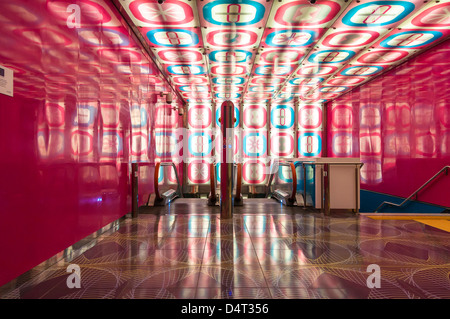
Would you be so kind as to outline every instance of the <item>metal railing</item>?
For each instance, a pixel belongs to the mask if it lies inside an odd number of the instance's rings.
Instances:
[[[297,177],[296,175],[295,164],[292,162],[285,163],[281,162],[275,161],[271,163],[270,172],[270,177],[267,185],[266,198],[273,196],[272,185],[273,180],[274,176],[275,173],[278,172],[279,166],[284,166],[289,167],[291,168],[292,180],[292,193],[289,198],[289,203],[292,204],[296,201],[296,197],[295,197],[297,189]]]
[[[440,170],[432,177],[427,181],[400,204],[398,204],[386,201],[382,202],[377,208],[374,212],[378,214],[378,210],[385,205],[395,206],[398,207],[402,207],[405,203],[409,201],[415,196],[424,188],[430,183],[438,177],[439,177],[441,173],[445,171],[445,175],[448,175],[448,171],[450,167],[449,165],[445,166]]]
[[[160,167],[171,166],[174,170],[175,175],[177,184],[177,188],[176,192],[181,199],[183,196],[181,185],[180,181],[179,180],[178,174],[176,166],[173,162],[159,162],[155,164],[154,182],[154,186],[155,194],[156,198],[155,201],[159,201],[163,200],[159,192],[159,179]]]

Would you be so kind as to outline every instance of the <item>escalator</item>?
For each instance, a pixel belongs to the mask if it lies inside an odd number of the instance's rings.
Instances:
[[[175,164],[172,162],[158,162],[155,166],[154,179],[154,183],[155,197],[153,202],[153,206],[164,206],[174,201],[178,198],[182,198],[183,196],[181,185],[179,179],[177,170]],[[161,194],[159,188],[160,172],[162,167],[171,167],[173,168],[177,183],[177,190],[171,189],[171,188],[165,191]],[[151,196],[150,194],[147,203],[148,207]]]

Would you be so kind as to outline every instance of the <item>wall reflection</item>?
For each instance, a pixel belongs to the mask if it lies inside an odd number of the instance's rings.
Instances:
[[[450,92],[448,67],[450,63],[447,59],[440,59],[450,51],[450,43],[447,41],[398,67],[367,84],[358,88],[328,104],[329,128],[328,137],[330,141],[328,148],[329,155],[337,157],[359,156],[364,164],[361,170],[361,188],[398,196],[407,197],[444,166],[449,164],[449,127],[450,109],[446,100]],[[450,202],[442,191],[447,182],[443,180],[421,195],[421,200],[447,206]],[[354,139],[360,142],[358,146],[353,143]]]
[[[3,32],[0,38],[0,65],[14,70],[14,97],[0,95],[2,156],[0,162],[1,174],[2,212],[7,212],[14,208],[18,213],[7,221],[20,227],[2,230],[3,242],[12,242],[16,244],[1,247],[2,252],[21,256],[3,266],[0,276],[0,286],[73,243],[83,238],[129,211],[129,163],[135,161],[149,169],[142,169],[142,180],[153,178],[153,167],[155,161],[154,116],[159,94],[171,90],[160,73],[110,1],[77,1],[73,3],[80,7],[80,20],[74,25],[68,22],[73,11],[67,9],[72,3],[65,1],[41,0],[31,1],[20,0],[12,2],[0,1],[0,22]],[[141,204],[146,198],[141,194],[153,192],[153,184],[147,182],[140,195]],[[174,105],[181,103],[174,94]],[[30,256],[29,251],[37,252]]]

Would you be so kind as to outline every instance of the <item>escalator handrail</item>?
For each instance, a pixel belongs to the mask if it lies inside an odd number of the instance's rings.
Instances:
[[[210,196],[211,198],[215,203],[216,199],[216,189],[215,180],[216,182],[215,173],[215,165],[216,164],[212,163],[210,165]]]
[[[161,201],[162,199],[160,196],[159,192],[158,183],[159,178],[160,162],[157,162],[155,166],[154,179],[154,190],[156,198],[154,199],[157,201]]]
[[[172,166],[174,170],[177,183],[177,192],[178,196],[182,198],[183,197],[181,189],[181,185],[180,183],[176,166],[173,162],[158,162],[155,164],[154,181],[154,189],[156,198],[154,199],[157,201],[161,201],[162,199],[159,192],[159,182],[158,184],[160,167],[163,166]]]
[[[296,173],[296,167],[294,163],[293,162],[289,162],[287,163],[278,163],[279,166],[287,166],[291,168],[292,178],[292,184],[293,188],[292,189],[292,193],[289,199],[290,201],[294,202],[296,199],[297,178]],[[268,197],[273,193],[271,189],[272,185],[273,177],[275,173],[273,172],[272,171],[267,186],[268,192],[265,197]]]
[[[296,199],[297,184],[297,180],[295,164],[291,162],[289,164],[291,168],[292,176],[292,194],[290,198],[291,202],[294,202]]]

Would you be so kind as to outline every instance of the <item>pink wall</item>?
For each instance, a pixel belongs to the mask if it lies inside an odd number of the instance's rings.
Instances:
[[[366,84],[361,86],[328,104],[328,157],[360,157],[365,164],[361,172],[361,188],[367,190],[403,197],[407,197],[444,166],[450,164],[450,40],[439,45]],[[420,193],[417,200],[444,206],[450,207],[450,176],[445,176]]]
[[[154,65],[143,52],[109,1],[81,2],[82,18],[79,28],[69,28],[66,21],[71,13],[65,9],[72,2],[39,0],[29,1],[22,0],[0,4],[2,32],[0,39],[0,65],[14,70],[14,96],[0,95],[0,286],[6,283],[64,249],[127,213],[131,211],[130,162],[136,161],[151,168],[141,172],[141,180],[153,180],[154,150],[154,115],[159,92],[168,91],[168,87]],[[141,185],[140,204],[145,201],[142,195],[153,191],[153,183]]]

